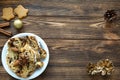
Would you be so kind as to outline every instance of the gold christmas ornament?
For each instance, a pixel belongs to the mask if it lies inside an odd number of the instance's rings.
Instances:
[[[22,28],[23,24],[23,22],[19,19],[18,19],[14,21],[14,26],[17,30],[18,29]]]

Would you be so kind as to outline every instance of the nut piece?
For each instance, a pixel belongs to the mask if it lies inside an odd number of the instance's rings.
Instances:
[[[35,66],[38,68],[41,68],[43,66],[43,62],[39,62],[41,61],[37,62],[36,62]]]
[[[41,48],[39,48],[41,56],[42,59],[46,58],[47,55],[45,50]]]
[[[14,66],[18,66],[20,63],[20,61],[18,60],[16,60],[13,65]]]
[[[29,57],[28,56],[23,54],[19,54],[19,57],[20,65],[24,65],[28,63]]]
[[[87,69],[88,69],[87,73],[88,71],[88,74],[93,75],[99,74],[103,76],[107,75],[111,75],[114,70],[114,67],[112,61],[108,60],[110,59],[104,59],[106,60],[101,60],[96,63],[97,64],[89,63]]]
[[[11,50],[15,52],[18,52],[19,51],[18,48],[15,47],[11,47]]]

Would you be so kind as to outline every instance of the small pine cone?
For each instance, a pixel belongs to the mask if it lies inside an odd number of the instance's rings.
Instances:
[[[104,17],[104,18],[107,22],[111,22],[117,18],[117,15],[115,10],[107,10],[107,12],[105,12]]]

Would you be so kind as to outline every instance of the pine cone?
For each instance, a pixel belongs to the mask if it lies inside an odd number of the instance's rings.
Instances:
[[[104,17],[104,18],[107,22],[111,22],[117,18],[117,15],[115,10],[107,10],[107,12],[105,12]]]

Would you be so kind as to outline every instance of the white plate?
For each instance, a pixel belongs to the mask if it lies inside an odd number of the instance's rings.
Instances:
[[[46,51],[47,55],[47,57],[43,60],[44,64],[45,65],[41,68],[36,70],[32,75],[27,78],[22,78],[18,76],[13,72],[12,71],[7,64],[6,59],[7,52],[8,46],[8,41],[6,42],[3,48],[2,52],[2,56],[1,57],[3,66],[8,73],[9,74],[13,77],[17,79],[26,80],[32,79],[37,77],[38,76],[43,73],[47,66],[49,61],[49,51],[47,46],[43,39],[42,39],[38,36],[34,34],[30,33],[21,33],[19,34],[18,34],[12,37],[12,38],[16,37],[29,36],[35,36],[36,40],[37,40],[39,45]]]

